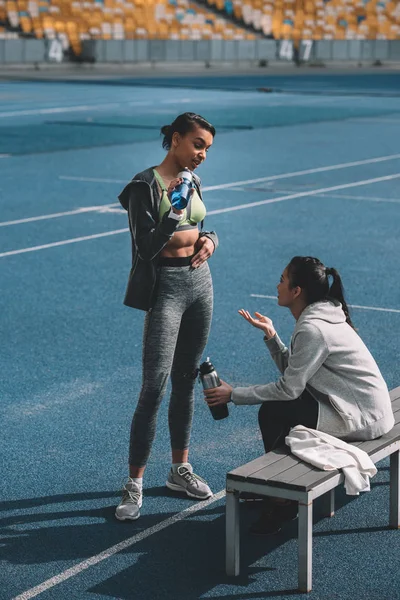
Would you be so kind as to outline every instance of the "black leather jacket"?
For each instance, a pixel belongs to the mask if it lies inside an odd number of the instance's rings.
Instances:
[[[120,202],[124,209],[128,211],[129,226],[132,240],[132,265],[129,276],[124,302],[127,306],[147,311],[153,307],[156,296],[158,277],[158,258],[161,251],[171,238],[179,225],[179,221],[168,217],[168,211],[159,221],[159,210],[161,199],[160,189],[151,167],[138,174],[127,185],[118,196]],[[215,232],[199,231],[199,236],[205,236],[212,240],[216,249],[218,245],[218,239]],[[201,198],[200,179],[194,174],[194,182],[198,193]]]

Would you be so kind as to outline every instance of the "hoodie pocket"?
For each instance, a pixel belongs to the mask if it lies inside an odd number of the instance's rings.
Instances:
[[[353,416],[344,410],[342,406],[341,405],[340,399],[338,399],[334,396],[329,395],[329,401],[331,405],[335,410],[344,420],[351,421],[353,420]]]

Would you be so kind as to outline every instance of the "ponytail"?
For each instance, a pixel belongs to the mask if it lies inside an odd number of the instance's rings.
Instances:
[[[351,320],[349,309],[345,300],[344,295],[344,291],[341,278],[338,272],[335,268],[326,268],[326,276],[332,275],[333,281],[329,289],[328,297],[332,298],[340,302],[342,306],[343,311],[346,317],[346,321],[354,330],[354,326]]]
[[[344,297],[344,292],[340,275],[336,269],[332,268],[328,268],[318,259],[314,257],[304,256],[294,256],[287,267],[290,286],[292,288],[297,286],[301,288],[304,293],[307,305],[330,298],[340,302],[348,324],[355,329],[351,320],[348,307]],[[329,276],[333,277],[333,282],[329,286]]]

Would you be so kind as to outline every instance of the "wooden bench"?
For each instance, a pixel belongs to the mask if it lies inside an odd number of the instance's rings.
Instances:
[[[228,575],[239,575],[240,566],[239,555],[240,546],[239,535],[239,492],[249,492],[264,496],[272,496],[299,501],[298,528],[298,586],[300,591],[309,592],[312,588],[312,518],[313,500],[324,495],[324,515],[334,516],[334,489],[344,482],[344,475],[339,471],[324,471],[307,464],[291,454],[286,446],[266,454],[228,473],[226,485],[226,571]],[[356,442],[352,444],[366,451],[374,463],[390,455],[390,506],[389,527],[398,529],[400,525],[399,501],[400,485],[399,455],[400,447],[400,386],[390,392],[395,420],[395,427],[387,434],[373,441]]]

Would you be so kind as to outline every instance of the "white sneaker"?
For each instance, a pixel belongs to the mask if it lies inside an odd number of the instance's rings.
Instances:
[[[206,481],[199,476],[193,473],[192,467],[188,462],[179,466],[175,473],[171,468],[166,482],[166,486],[173,491],[184,492],[190,497],[202,500],[206,499],[212,496],[213,494]]]
[[[129,478],[123,489],[121,503],[116,507],[115,516],[119,521],[130,520],[135,520],[139,518],[140,514],[140,509],[142,505],[142,488],[130,478]]]

